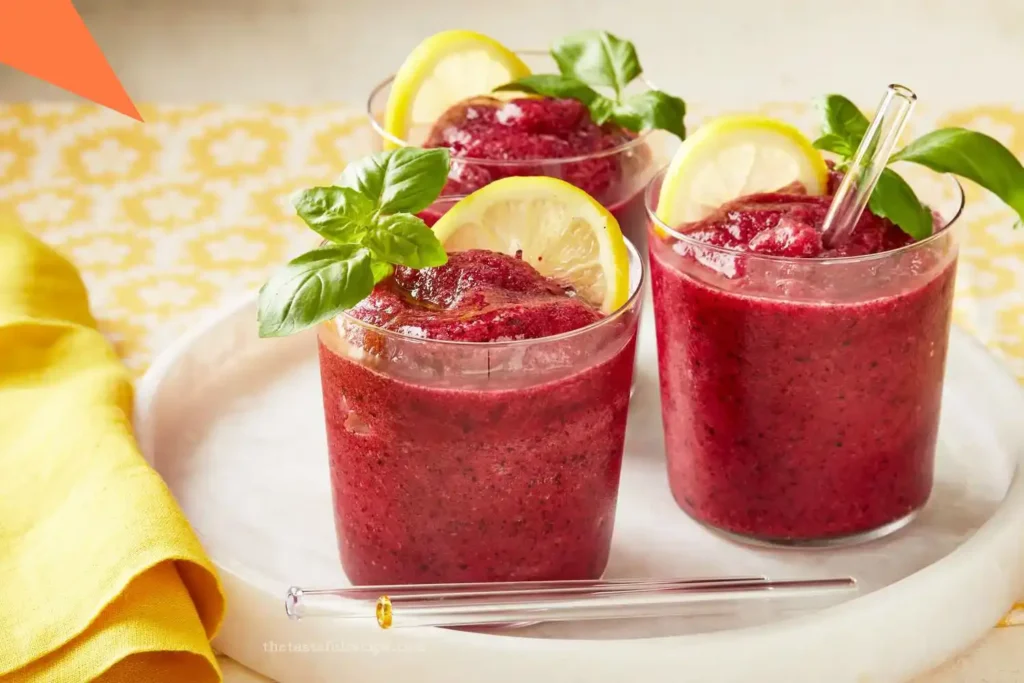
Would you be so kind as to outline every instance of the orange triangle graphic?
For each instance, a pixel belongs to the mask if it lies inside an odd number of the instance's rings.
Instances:
[[[0,62],[142,122],[140,114],[116,76],[70,0],[0,0]]]

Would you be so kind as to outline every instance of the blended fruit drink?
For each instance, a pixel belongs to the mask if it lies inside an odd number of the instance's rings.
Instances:
[[[832,544],[879,537],[908,523],[927,501],[931,492],[958,251],[955,223],[963,204],[963,193],[953,176],[935,176],[916,187],[920,200],[898,173],[887,169],[869,207],[839,244],[824,238],[822,228],[841,176],[830,170],[818,150],[790,125],[760,117],[740,116],[713,120],[686,141],[667,171],[651,182],[646,200],[650,216],[649,251],[668,477],[677,504],[697,521],[740,538],[774,544]],[[961,174],[959,160],[966,160],[962,174],[998,188],[1005,196],[1024,192],[1024,169],[991,138],[959,129],[932,132],[900,152],[900,158]],[[825,109],[836,123],[817,144],[852,155],[869,123],[847,99],[832,95]],[[975,172],[978,158],[991,159],[1002,178],[1017,178],[1014,187]]]
[[[657,168],[644,135],[639,135],[613,124],[596,125],[585,105],[575,99],[539,98],[521,98],[502,100],[491,97],[477,97],[454,105],[442,115],[434,125],[424,146],[449,148],[456,160],[443,194],[456,196],[468,194],[496,179],[512,176],[553,176],[567,181],[582,189],[609,208],[632,241],[643,235],[646,225],[642,191]]]
[[[643,260],[624,239],[614,218],[600,203],[570,183],[548,177],[515,177],[498,180],[462,199],[436,199],[449,178],[449,151],[404,147],[349,164],[336,186],[307,189],[293,198],[298,215],[327,241],[319,248],[294,259],[260,290],[260,329],[263,336],[279,336],[316,326],[337,540],[343,569],[354,584],[436,583],[600,578],[608,561],[621,468],[643,281]],[[438,217],[429,228],[419,214]]]
[[[927,241],[913,245],[893,223],[866,212],[845,247],[833,251],[822,247],[820,231],[831,197],[782,192],[747,196],[724,205],[704,220],[650,237],[650,256],[670,485],[678,504],[700,521],[735,534],[775,542],[810,542],[871,532],[902,522],[924,505],[930,492],[953,292],[956,251],[952,228],[946,227]]]
[[[580,188],[609,208],[629,239],[640,245],[647,236],[642,191],[659,166],[652,150],[662,148],[670,134],[685,137],[683,101],[641,86],[639,63],[632,45],[606,33],[589,31],[568,36],[555,44],[550,54],[516,54],[489,38],[466,31],[446,31],[428,38],[411,53],[397,74],[373,91],[367,108],[384,147],[411,144],[450,149],[453,159],[450,176],[442,195],[465,196],[498,179],[513,176],[546,176],[560,178]],[[561,72],[556,74],[532,74],[531,66]],[[623,82],[608,82],[601,74],[617,73]],[[612,54],[600,48],[609,42],[619,48]],[[437,216],[422,216],[430,223]]]
[[[338,542],[344,570],[353,583],[416,583],[599,578],[608,558],[620,472],[636,334],[636,310],[610,319],[515,256],[475,250],[450,254],[447,265],[419,271],[400,269],[360,305],[320,329],[320,358]]]

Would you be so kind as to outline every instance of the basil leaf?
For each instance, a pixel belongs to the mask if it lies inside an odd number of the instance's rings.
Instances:
[[[558,98],[569,98],[578,100],[588,106],[597,98],[602,97],[599,93],[586,84],[574,78],[555,74],[533,74],[493,89],[497,91],[516,91],[541,95]]]
[[[446,184],[450,162],[449,151],[444,148],[432,149],[402,148],[362,159],[347,166],[337,186],[313,188],[294,194],[293,203],[299,216],[314,230],[335,244],[311,251],[293,259],[260,289],[258,314],[259,334],[264,337],[289,335],[328,319],[357,304],[370,294],[377,283],[391,275],[397,263],[417,268],[445,263],[448,257],[433,232],[413,213],[421,211],[434,202]]]
[[[831,134],[848,141],[851,150],[855,151],[871,123],[852,101],[841,95],[835,94],[828,94],[817,103],[824,114],[823,133],[827,135]]]
[[[441,265],[447,262],[447,255],[433,231],[419,218],[410,214],[395,214],[381,217],[371,226],[364,243],[376,259],[417,269]]]
[[[813,142],[813,146],[818,149],[835,153],[844,159],[848,159],[854,156],[856,148],[852,147],[848,140],[834,133],[828,133],[820,137]]]
[[[971,180],[996,195],[1024,219],[1024,169],[1013,153],[995,139],[982,133],[959,128],[948,128],[934,131],[922,136],[894,155],[891,161],[905,161],[919,164],[939,173],[950,173]]]
[[[876,215],[890,220],[906,233],[916,240],[921,240],[931,235],[934,229],[934,220],[931,212],[923,206],[909,184],[893,170],[886,168],[882,173],[869,201],[869,208]]]
[[[331,318],[363,300],[373,290],[374,280],[369,250],[356,245],[345,244],[326,246],[301,255],[290,262],[261,288],[259,295],[258,319],[260,337],[270,337],[288,335]]]
[[[390,263],[374,260],[371,263],[371,267],[373,274],[375,284],[380,282],[390,276],[394,271],[394,267]]]
[[[605,86],[613,89],[617,100],[626,86],[643,72],[633,44],[604,31],[587,30],[574,33],[558,40],[551,49],[551,53],[562,74],[594,86]]]
[[[576,99],[586,105],[594,122],[601,126],[611,120],[622,127],[635,132],[651,129],[665,129],[685,140],[685,104],[681,99],[659,91],[648,91],[623,100],[622,92],[628,84],[642,73],[635,48],[631,43],[604,31],[581,31],[560,39],[550,50],[562,74],[534,74],[498,87],[495,91],[518,91],[551,97]],[[607,96],[598,91],[599,87],[613,89],[614,97]]]
[[[612,119],[623,127],[636,132],[653,129],[667,130],[684,141],[686,136],[684,121],[686,108],[683,100],[660,91],[650,90],[634,96],[614,106]]]
[[[617,104],[614,100],[599,95],[588,107],[592,120],[598,125],[603,125],[613,117]]]
[[[379,213],[416,213],[428,207],[439,195],[447,180],[449,169],[449,150],[445,148],[421,149],[410,147],[405,147],[394,150],[383,152],[349,164],[343,172],[339,181],[340,186],[351,188],[370,199]]]
[[[365,226],[372,217],[374,210],[373,202],[353,188],[333,187],[315,187],[295,193],[290,200],[300,218],[313,230],[328,240],[339,243],[347,243],[358,242],[365,233]]]

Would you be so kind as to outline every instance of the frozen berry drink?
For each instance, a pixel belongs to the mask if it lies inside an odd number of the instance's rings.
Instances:
[[[539,175],[559,177],[581,188],[611,210],[626,236],[634,242],[643,235],[646,227],[643,204],[643,189],[656,168],[649,148],[642,136],[612,124],[597,125],[584,105],[579,100],[560,98],[519,98],[503,101],[492,97],[478,97],[454,105],[433,125],[424,147],[449,147],[455,159],[449,181],[444,190],[445,195],[466,195],[501,177]]]
[[[866,210],[843,246],[831,249],[823,245],[821,227],[832,196],[809,196],[798,186],[739,198],[722,206],[702,220],[687,225],[664,225],[654,214],[662,178],[656,178],[648,192],[651,226],[649,241],[666,452],[671,489],[679,505],[694,518],[714,528],[749,539],[782,544],[822,544],[876,537],[902,526],[927,502],[931,488],[957,255],[953,222],[963,201],[958,185],[932,236],[916,242],[889,221]]]
[[[562,284],[543,276],[521,258],[484,250],[451,252],[445,265],[416,271],[398,266],[362,303],[320,327],[319,350],[338,544],[343,568],[353,584],[370,584],[582,579],[600,578],[608,558],[619,481],[636,337],[642,267],[638,256],[632,252],[633,294],[625,306],[606,316]]]
[[[658,157],[679,140],[663,129],[633,131],[610,119],[597,124],[590,109],[581,99],[511,92],[491,93],[489,87],[461,100],[447,103],[444,109],[397,137],[385,129],[384,121],[395,81],[392,76],[371,93],[367,107],[370,120],[377,135],[375,142],[382,148],[407,145],[448,148],[452,154],[451,172],[442,196],[464,196],[500,178],[512,176],[548,176],[563,179],[586,191],[614,214],[625,236],[645,254],[646,226],[643,191],[663,160]],[[524,52],[517,55],[536,73],[558,71],[550,55],[542,52]],[[648,90],[640,78],[624,91],[623,97]],[[445,78],[458,78],[454,71]],[[432,217],[422,216],[429,224]]]

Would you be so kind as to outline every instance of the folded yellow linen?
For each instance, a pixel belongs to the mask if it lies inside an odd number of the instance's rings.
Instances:
[[[130,428],[132,391],[129,376],[105,338],[96,330],[82,280],[69,262],[0,215],[0,682],[144,681],[148,683],[208,683],[221,678],[209,641],[220,625],[224,608],[223,594],[214,570],[166,485],[140,456]]]

